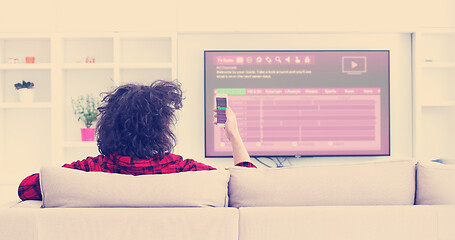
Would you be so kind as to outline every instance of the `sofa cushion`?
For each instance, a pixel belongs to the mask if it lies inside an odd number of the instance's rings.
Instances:
[[[229,185],[230,206],[237,207],[262,206],[310,206],[319,205],[323,206],[334,205],[410,205],[414,204],[415,180],[415,163],[411,160],[388,160],[386,161],[378,161],[355,163],[305,166],[275,169],[262,169],[230,168],[231,178]]]
[[[238,209],[225,207],[213,208],[206,207],[150,208],[48,208],[42,209],[37,204],[33,209],[22,205],[15,208],[0,208],[0,240],[95,240],[106,239],[113,240],[165,239],[172,240],[176,239],[219,240],[238,240],[238,234],[239,218]]]
[[[429,162],[423,163],[417,163],[417,181],[416,204],[422,205],[443,204],[455,204],[455,165],[448,165],[439,163]]]
[[[438,235],[436,239],[442,240],[449,239],[454,239],[455,237],[455,229],[454,225],[455,221],[455,205],[431,205],[430,207],[433,209],[437,218]]]
[[[248,207],[239,209],[240,217],[239,240],[273,240],[277,239],[296,240],[306,239],[317,240],[428,240],[435,240],[437,235],[437,221],[435,215],[430,206],[417,206],[413,205],[403,206],[324,206],[282,207]]]
[[[145,175],[137,176],[97,172],[89,172],[59,167],[46,167],[41,169],[40,179],[43,199],[43,207],[189,207],[206,206],[223,207],[227,205],[227,186],[229,179],[229,172],[225,170],[221,170],[189,172],[155,175]]]

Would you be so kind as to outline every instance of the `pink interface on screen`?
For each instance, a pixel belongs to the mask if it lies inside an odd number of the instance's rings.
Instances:
[[[263,89],[245,89],[244,94],[228,96],[229,105],[236,115],[240,132],[247,148],[251,153],[267,151],[290,151],[298,149],[299,152],[312,151],[338,152],[342,151],[381,150],[380,113],[380,88],[329,88],[323,89],[319,88],[297,89]],[[222,128],[216,128],[214,132],[215,151],[223,152],[231,150],[230,144],[225,136]]]

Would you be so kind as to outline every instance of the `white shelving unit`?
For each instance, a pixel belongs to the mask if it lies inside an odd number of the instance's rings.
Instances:
[[[429,161],[435,159],[455,159],[455,93],[455,29],[425,29],[415,33],[414,38],[415,69],[414,94],[414,121],[415,119],[414,155],[417,161]]]
[[[80,137],[80,130],[83,126],[74,115],[70,99],[83,95],[91,94],[97,97],[103,92],[109,91],[124,83],[150,83],[157,79],[172,80],[176,79],[176,33],[170,33],[103,33],[99,34],[83,33],[68,33],[62,34],[51,33],[36,35],[0,35],[0,185],[16,185],[25,177],[38,171],[42,165],[61,165],[99,154],[95,142],[81,142]],[[35,82],[35,101],[31,103],[19,103],[13,84],[23,80]],[[25,63],[25,56],[35,56],[35,63]],[[95,63],[86,63],[86,58],[93,58]],[[18,59],[16,63],[10,63],[9,58]]]
[[[50,164],[50,158],[52,149],[51,142],[51,129],[52,107],[50,88],[52,83],[51,74],[52,70],[51,57],[51,38],[45,35],[15,36],[0,36],[0,184],[17,184],[27,174],[38,171],[41,165]],[[35,82],[35,103],[20,103],[15,89],[13,85],[23,80]],[[25,63],[26,56],[35,56],[35,63]]]

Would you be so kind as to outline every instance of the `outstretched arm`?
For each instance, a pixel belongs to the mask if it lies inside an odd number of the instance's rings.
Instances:
[[[225,133],[227,137],[231,143],[234,162],[235,165],[241,162],[248,162],[250,161],[250,157],[247,151],[245,146],[238,129],[237,121],[236,117],[234,113],[229,106],[226,110],[226,112],[227,120],[225,124]]]
[[[236,166],[255,167],[253,163],[251,163],[250,157],[245,146],[238,129],[236,116],[230,107],[227,107],[226,111],[226,115],[227,119],[224,128],[226,136],[231,143],[234,162]]]
[[[40,200],[42,199],[40,185],[39,179],[39,175],[40,174],[36,173],[25,178],[20,184],[18,188],[18,194],[20,199],[24,201],[27,200]]]

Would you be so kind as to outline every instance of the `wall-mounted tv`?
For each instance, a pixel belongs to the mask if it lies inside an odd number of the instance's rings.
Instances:
[[[390,128],[389,105],[390,58],[388,50],[300,50],[296,51],[204,51],[205,81],[205,157],[232,157],[231,146],[224,134],[223,129],[214,125],[215,94],[227,94],[229,107],[236,113],[240,133],[250,155],[254,157],[303,156],[371,156],[390,155]]]

